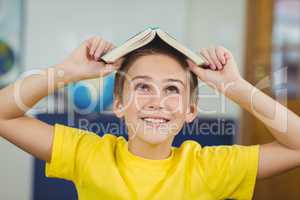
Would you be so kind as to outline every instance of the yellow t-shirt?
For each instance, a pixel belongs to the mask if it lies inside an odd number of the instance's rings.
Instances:
[[[237,145],[229,146],[201,147],[201,145],[194,141],[185,141],[179,148],[173,147],[171,156],[162,160],[151,160],[136,156],[128,151],[126,138],[120,136],[117,137],[111,134],[106,134],[102,137],[90,132],[85,131],[78,129],[56,124],[55,129],[51,163],[46,163],[46,176],[65,179],[73,181],[76,187],[79,200],[93,200],[97,199],[114,200],[124,199],[129,200],[143,199],[160,200],[170,199],[175,200],[179,199],[194,200],[198,199],[207,200],[226,199],[226,198],[246,200],[251,199],[256,179],[258,164],[259,146],[241,146]]]

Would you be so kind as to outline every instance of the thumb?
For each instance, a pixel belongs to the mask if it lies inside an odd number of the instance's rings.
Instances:
[[[113,65],[117,68],[115,69],[119,69],[125,59],[126,58],[123,57],[119,58],[116,62],[111,65]]]
[[[112,64],[108,64],[104,65],[104,66],[100,68],[100,76],[105,76],[111,73],[116,70],[116,66],[115,66]]]
[[[205,69],[204,69],[200,66],[199,66],[195,63],[189,59],[187,59],[187,62],[189,66],[189,70],[190,70],[201,79],[205,78],[204,77],[205,71]]]
[[[95,62],[95,66],[94,64],[90,69],[88,74],[90,74],[90,76],[97,77],[102,77],[107,75],[111,73],[115,70],[115,66],[114,66],[110,64],[105,64],[102,62]]]
[[[104,67],[105,70],[109,71],[113,71],[117,69],[117,66],[114,64],[106,64]]]

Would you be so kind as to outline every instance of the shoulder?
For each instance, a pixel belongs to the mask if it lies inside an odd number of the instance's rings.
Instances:
[[[253,153],[258,150],[259,146],[260,145],[254,145],[248,146],[233,144],[235,145],[229,145],[211,146],[207,146],[201,149],[201,153],[204,154],[216,154],[225,156],[229,156],[233,154],[240,154],[249,153]]]
[[[57,140],[61,140],[65,142],[72,142],[73,144],[78,143],[78,145],[88,145],[95,144],[93,145],[100,144],[113,144],[117,142],[118,137],[112,134],[108,133],[107,133],[102,136],[97,135],[96,133],[78,128],[76,128],[59,124],[55,124],[54,133],[55,131],[55,139]]]
[[[181,144],[179,148],[177,148],[177,151],[181,152],[181,154],[188,154],[192,155],[197,159],[203,162],[210,163],[210,164],[216,162],[222,162],[225,160],[234,160],[251,158],[253,161],[253,159],[257,159],[259,155],[259,145],[253,145],[249,146],[237,145],[236,144],[232,145],[207,146],[203,146],[199,143],[195,141],[191,140],[187,140]]]
[[[203,159],[216,161],[219,160],[222,162],[222,160],[228,160],[232,159],[234,160],[243,159],[241,158],[246,159],[250,157],[253,158],[253,157],[257,158],[259,154],[259,145],[254,145],[248,146],[238,145],[234,144],[236,145],[229,145],[211,146],[207,146],[203,148],[200,149],[198,153],[199,158]]]

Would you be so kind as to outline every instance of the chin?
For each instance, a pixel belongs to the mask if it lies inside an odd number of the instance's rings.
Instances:
[[[163,143],[170,139],[171,135],[172,136],[170,133],[162,132],[158,132],[146,131],[142,134],[136,136],[138,137],[145,142],[149,144],[155,145]]]

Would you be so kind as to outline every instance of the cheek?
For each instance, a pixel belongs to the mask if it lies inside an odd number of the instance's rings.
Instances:
[[[124,102],[126,102],[127,108],[132,111],[135,110],[140,110],[149,100],[149,95],[144,94],[140,94],[140,93],[134,91],[133,88],[129,88],[128,84],[123,93]]]
[[[134,104],[133,96],[132,93],[124,92],[123,91],[122,102],[122,111],[124,115],[125,119],[132,121],[135,117],[138,110]]]
[[[123,102],[125,107],[131,109],[135,107],[133,107],[134,103],[135,93],[127,88],[125,89],[124,90],[122,95],[123,99]]]
[[[173,95],[169,95],[162,100],[162,105],[166,107],[167,107],[174,112],[183,112],[185,107],[187,106],[187,104],[186,97],[183,95],[175,94]]]
[[[138,110],[143,110],[145,106],[153,104],[157,104],[161,104],[161,100],[159,100],[157,101],[158,96],[150,94],[143,94],[136,92],[137,93],[133,93],[132,99],[131,106],[135,107]],[[155,100],[155,103],[154,102]]]
[[[167,97],[163,99],[162,103],[175,107],[175,106],[177,107],[182,105],[182,100],[183,100],[181,95],[171,95],[167,96]]]

